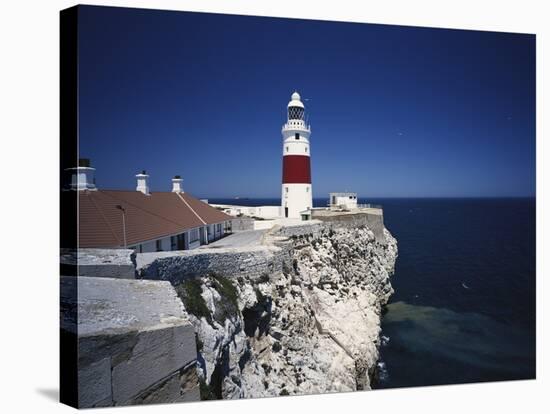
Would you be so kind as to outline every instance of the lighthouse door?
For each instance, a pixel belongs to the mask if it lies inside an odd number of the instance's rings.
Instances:
[[[288,207],[285,207],[285,218],[288,218]]]

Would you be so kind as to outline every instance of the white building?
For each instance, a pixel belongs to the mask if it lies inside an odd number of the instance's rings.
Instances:
[[[329,193],[329,207],[333,208],[337,208],[350,210],[358,208],[357,199],[357,193],[347,192],[340,192],[336,193]]]
[[[85,166],[70,169],[71,176],[70,181],[79,185],[70,185],[70,190],[78,192],[78,247],[83,248],[130,248],[139,253],[145,252],[183,250],[192,249],[219,239],[231,231],[231,222],[233,218],[184,192],[181,177],[177,176],[172,179],[172,192],[150,192],[149,175],[144,171],[136,176],[137,182],[136,191],[112,190],[97,189],[93,183],[93,171],[88,162]],[[63,194],[70,198],[69,190]]]

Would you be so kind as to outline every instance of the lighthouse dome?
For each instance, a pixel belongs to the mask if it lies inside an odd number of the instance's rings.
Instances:
[[[295,107],[304,108],[304,106],[302,102],[301,103],[301,98],[298,92],[295,91],[291,96],[291,101],[288,103],[288,107]]]

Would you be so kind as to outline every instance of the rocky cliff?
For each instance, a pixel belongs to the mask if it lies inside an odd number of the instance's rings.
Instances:
[[[265,243],[281,251],[274,259],[282,262],[259,275],[244,273],[232,277],[226,274],[213,273],[197,277],[171,278],[195,329],[198,349],[198,365],[202,398],[238,398],[334,392],[368,389],[378,358],[381,309],[393,292],[390,281],[397,255],[397,242],[386,229],[377,238],[367,226],[347,226],[335,223],[324,223],[315,227],[315,231],[303,231],[285,238],[283,231],[273,232]]]

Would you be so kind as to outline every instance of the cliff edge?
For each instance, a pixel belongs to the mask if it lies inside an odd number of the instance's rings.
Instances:
[[[263,247],[242,251],[201,252],[160,258],[139,269],[140,277],[167,280],[173,284],[195,329],[198,353],[197,361],[202,399],[219,398],[252,398],[268,396],[336,392],[370,389],[370,381],[378,359],[381,310],[393,292],[390,281],[397,255],[397,242],[383,225],[376,235],[368,224],[355,218],[352,223],[341,221],[326,221],[294,227],[273,228],[264,238]],[[210,256],[217,254],[229,261],[222,267],[210,272],[210,263],[221,263]],[[201,269],[193,275],[193,266]]]

